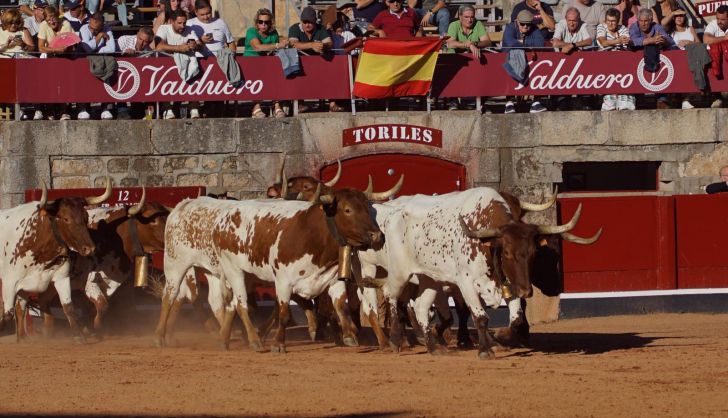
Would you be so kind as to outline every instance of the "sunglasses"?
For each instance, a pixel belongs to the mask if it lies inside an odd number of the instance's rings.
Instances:
[[[387,3],[400,3],[404,0],[387,0]]]
[[[302,20],[301,23],[304,24],[314,24],[315,22],[310,21],[306,20]]]
[[[261,24],[270,25],[271,20],[257,20],[257,23],[263,25]]]

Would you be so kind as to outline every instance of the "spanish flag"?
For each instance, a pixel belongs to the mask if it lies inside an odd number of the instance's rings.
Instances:
[[[383,39],[366,39],[356,74],[353,94],[358,97],[374,99],[378,98],[426,95],[430,87],[442,39],[434,37],[424,37],[405,40]]]

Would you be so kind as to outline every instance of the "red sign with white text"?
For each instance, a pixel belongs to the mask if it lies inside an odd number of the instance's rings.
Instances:
[[[364,144],[399,142],[417,144],[442,148],[442,131],[434,128],[400,124],[383,124],[381,125],[375,125],[361,126],[354,128],[345,129],[342,133],[342,146],[345,147]]]
[[[715,1],[710,1],[695,3],[694,6],[699,16],[705,17],[714,16],[719,6],[724,5],[728,5],[728,0],[719,0]]]

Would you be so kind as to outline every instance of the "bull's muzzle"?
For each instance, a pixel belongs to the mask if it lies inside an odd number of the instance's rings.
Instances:
[[[86,257],[91,256],[95,251],[95,246],[91,245],[85,245],[80,247],[79,254]]]

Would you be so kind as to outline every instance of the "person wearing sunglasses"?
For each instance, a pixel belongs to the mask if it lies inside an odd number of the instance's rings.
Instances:
[[[85,7],[85,1],[73,0],[66,0],[63,4],[64,11],[66,10],[63,16],[66,21],[70,24],[74,32],[78,33],[83,25],[88,24],[90,13]]]
[[[555,29],[556,23],[554,17],[554,13],[551,7],[547,4],[543,3],[539,0],[525,0],[513,6],[510,22],[514,22],[521,11],[525,10],[530,12],[533,16],[533,23],[540,31],[545,40],[551,39],[552,34]]]
[[[281,37],[275,28],[275,20],[271,11],[266,8],[262,8],[257,11],[253,20],[254,26],[247,29],[245,40],[245,49],[244,56],[259,56],[271,54],[277,50],[283,48],[287,48],[289,45],[288,39]],[[261,108],[261,102],[256,100],[253,104],[252,115],[253,118],[265,118],[266,114]],[[276,118],[281,118],[287,116],[278,101],[273,103],[273,113]]]
[[[387,9],[380,12],[375,18],[367,29],[372,31],[374,36],[393,38],[409,38],[415,36],[422,36],[422,30],[419,24],[420,22],[414,9],[403,7],[403,0],[387,0]]]
[[[524,48],[533,48],[542,47],[546,44],[542,33],[534,23],[534,18],[532,13],[527,10],[521,10],[514,21],[506,26],[504,32],[502,46],[505,50]],[[540,102],[539,98],[537,96],[531,105],[530,113],[538,113],[548,110]],[[515,105],[510,97],[505,106],[505,114],[516,113]]]

